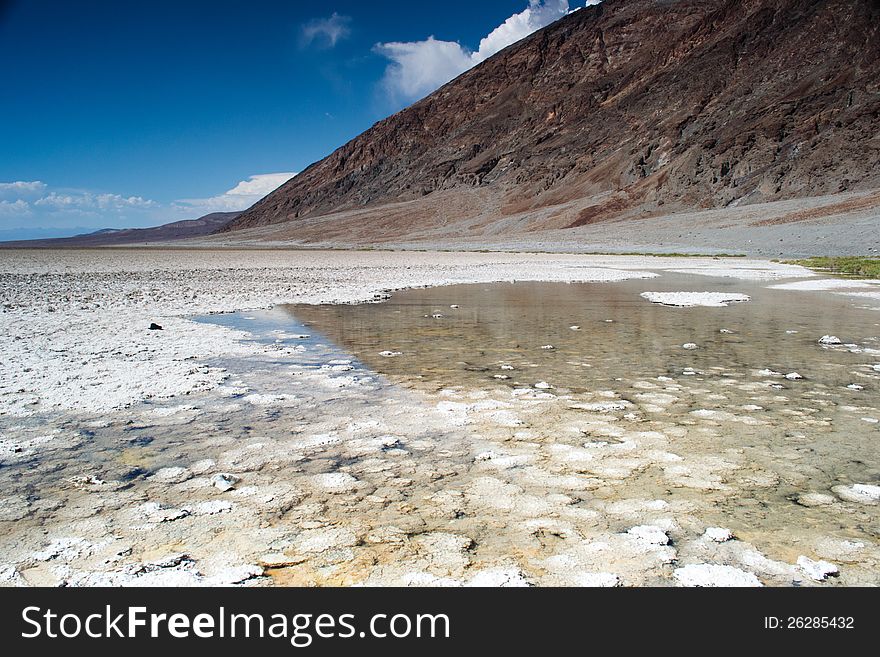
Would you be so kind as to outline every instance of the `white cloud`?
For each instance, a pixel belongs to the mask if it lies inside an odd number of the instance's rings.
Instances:
[[[251,176],[248,180],[239,182],[236,186],[224,193],[214,197],[199,199],[185,199],[175,202],[178,207],[197,209],[205,213],[214,212],[227,212],[245,210],[264,197],[294,177],[296,173],[286,172],[282,173],[263,174]]]
[[[40,214],[57,216],[65,213],[78,216],[94,216],[107,215],[118,216],[122,213],[136,210],[141,211],[159,208],[159,204],[138,196],[125,196],[109,193],[98,193],[82,190],[50,190],[46,184],[40,181],[19,181],[8,183],[0,183],[0,211],[4,216]]]
[[[54,211],[74,210],[107,212],[137,209],[141,210],[154,208],[158,205],[153,201],[137,196],[124,197],[120,195],[107,193],[97,194],[89,192],[82,192],[60,193],[53,192],[35,201],[34,206]]]
[[[79,234],[100,228],[117,227],[140,227],[165,223],[170,212],[169,206],[138,196],[125,196],[117,194],[70,188],[55,188],[40,181],[0,182],[0,240],[39,238]]]
[[[481,41],[477,52],[472,54],[472,58],[475,64],[482,62],[506,47],[522,39],[536,31],[563,17],[569,13],[569,0],[530,0],[529,7],[523,11],[510,17]]]
[[[394,62],[386,69],[383,83],[397,100],[414,100],[424,96],[460,74],[474,65],[469,54],[458,43],[438,40],[431,36],[427,40],[416,42],[395,42],[376,45],[375,50]]]
[[[131,196],[80,189],[54,187],[38,181],[28,182],[0,183],[0,240],[68,236],[105,228],[149,227],[185,219],[193,219],[212,212],[244,210],[292,178],[294,173],[273,173],[251,176],[217,197],[170,202],[159,202],[139,196]]]
[[[481,40],[477,51],[471,51],[457,42],[437,40],[432,36],[423,41],[382,43],[375,46],[375,51],[391,60],[391,64],[387,67],[383,83],[386,90],[397,102],[409,102],[425,96],[474,66],[484,61],[501,50],[570,13],[569,0],[529,0],[529,6],[521,12],[510,17]],[[590,0],[586,6],[598,4],[597,0]]]
[[[0,200],[0,216],[18,216],[28,214],[30,213],[30,206],[26,201],[19,199],[20,200],[12,201]]]
[[[16,181],[18,182],[0,183],[0,196],[17,198],[22,196],[26,196],[41,193],[46,189],[45,183],[38,181]]]
[[[341,40],[351,35],[351,17],[342,15],[335,12],[330,17],[311,20],[301,26],[300,46],[304,48],[313,45],[324,48],[332,48]]]

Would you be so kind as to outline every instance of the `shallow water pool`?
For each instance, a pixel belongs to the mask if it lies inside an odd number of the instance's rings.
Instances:
[[[386,303],[348,306],[288,306],[284,310],[398,384],[453,403],[485,397],[505,401],[509,427],[499,430],[492,418],[471,420],[475,434],[522,455],[538,444],[542,455],[505,470],[510,482],[540,461],[549,469],[596,477],[595,496],[607,501],[641,498],[689,502],[704,525],[721,524],[782,560],[794,561],[817,536],[856,541],[880,537],[876,507],[829,502],[835,487],[880,481],[880,374],[872,367],[880,361],[880,315],[843,296],[767,289],[767,283],[667,274],[659,279],[595,284],[551,284],[529,283],[457,286],[399,292]],[[651,303],[640,296],[645,291],[701,291],[746,293],[752,300],[722,308],[674,308]],[[567,470],[553,460],[559,445],[593,450],[593,457]],[[651,448],[632,440],[633,432],[654,432],[661,437]],[[817,342],[824,335],[840,336],[844,346],[824,347]],[[544,403],[540,412],[520,413],[537,399]],[[633,447],[625,456],[613,452],[615,444]]]

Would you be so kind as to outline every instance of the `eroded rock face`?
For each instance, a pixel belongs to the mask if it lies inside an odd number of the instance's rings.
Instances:
[[[405,213],[383,212],[382,231],[404,234],[436,224],[435,218],[492,214],[499,216],[577,201],[545,220],[555,226],[582,225],[635,212],[713,207],[879,187],[878,135],[880,33],[876,32],[880,7],[869,0],[750,0],[735,3],[724,0],[608,0],[600,5],[578,11],[500,53],[413,106],[385,120],[308,169],[222,229],[234,230],[412,200]],[[455,201],[431,203],[435,193],[442,192]]]

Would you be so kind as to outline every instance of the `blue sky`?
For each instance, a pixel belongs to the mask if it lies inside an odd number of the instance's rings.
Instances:
[[[584,3],[564,0],[449,0],[413,4],[390,1],[272,2],[268,0],[166,1],[62,0],[0,0],[0,59],[3,63],[0,109],[0,240],[67,235],[107,227],[146,226],[201,216],[211,211],[243,209],[309,165],[388,115],[427,94],[471,66]]]

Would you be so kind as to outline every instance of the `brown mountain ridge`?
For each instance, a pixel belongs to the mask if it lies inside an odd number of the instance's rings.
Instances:
[[[505,50],[410,107],[384,120],[308,169],[220,229],[224,232],[277,225],[286,236],[327,237],[329,224],[314,218],[337,216],[340,234],[353,227],[382,239],[449,225],[459,232],[511,216],[535,215],[529,230],[580,226],[609,219],[747,204],[880,188],[880,8],[878,0],[608,0],[597,6],[579,10]]]

